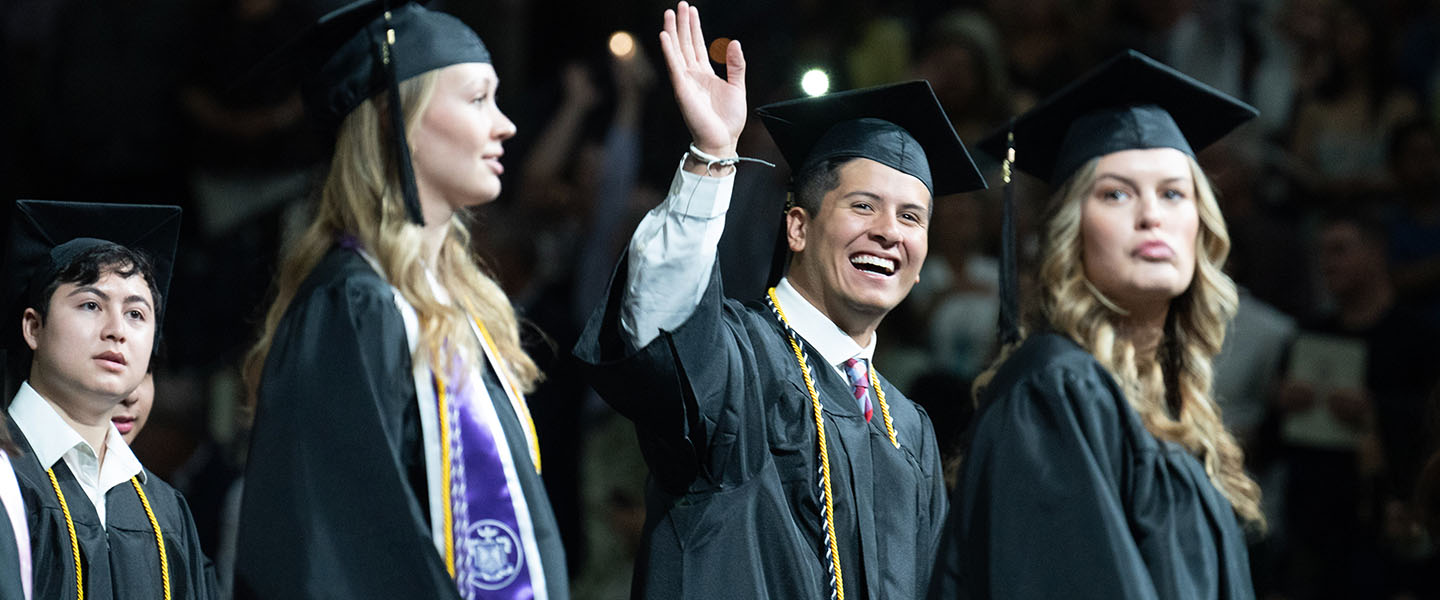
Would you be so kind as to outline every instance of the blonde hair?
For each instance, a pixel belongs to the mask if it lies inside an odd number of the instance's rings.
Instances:
[[[403,203],[390,134],[382,121],[387,100],[383,94],[366,101],[348,115],[340,126],[331,165],[313,220],[286,255],[278,275],[274,302],[268,308],[260,338],[246,357],[245,378],[253,400],[275,331],[302,282],[343,235],[353,236],[378,262],[386,278],[418,312],[420,333],[416,359],[423,353],[432,365],[447,365],[452,355],[479,356],[469,318],[478,319],[489,332],[512,381],[524,392],[532,391],[542,374],[520,344],[518,322],[513,306],[495,279],[483,270],[471,250],[469,228],[462,210],[450,218],[448,233],[431,272],[452,299],[450,304],[439,301],[430,286],[422,256],[422,229],[408,220]],[[430,71],[399,84],[406,130],[413,130],[434,92],[438,72]]]
[[[1212,360],[1222,347],[1227,325],[1235,314],[1238,302],[1235,284],[1221,269],[1230,249],[1229,236],[1212,188],[1198,164],[1189,159],[1200,225],[1196,243],[1196,268],[1190,286],[1171,302],[1160,347],[1154,360],[1137,360],[1134,344],[1118,329],[1125,311],[1100,292],[1085,276],[1082,250],[1081,209],[1096,179],[1097,157],[1078,170],[1052,198],[1043,221],[1043,239],[1038,274],[1040,292],[1038,321],[1076,341],[1116,378],[1149,432],[1158,439],[1178,443],[1200,459],[1212,483],[1224,495],[1241,518],[1263,530],[1259,486],[1244,471],[1243,451],[1221,420],[1220,409],[1212,397]],[[988,382],[995,372],[994,367],[977,379],[977,388]]]

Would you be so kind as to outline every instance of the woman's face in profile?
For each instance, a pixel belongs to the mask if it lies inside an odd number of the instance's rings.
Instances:
[[[1134,310],[1158,303],[1167,303],[1187,289],[1194,275],[1196,240],[1199,222],[1195,184],[1189,158],[1179,150],[1168,148],[1119,151],[1104,156],[1098,161],[1095,180],[1083,202],[1081,214],[1082,257],[1086,277],[1104,294],[1126,309]]]
[[[496,103],[498,78],[492,65],[484,63],[462,63],[439,69],[433,94],[418,124],[410,134],[417,186],[427,214],[440,207],[450,212],[496,199],[501,191],[503,142],[514,135],[516,127],[501,111]]]

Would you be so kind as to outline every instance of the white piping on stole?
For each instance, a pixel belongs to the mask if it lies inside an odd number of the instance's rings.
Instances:
[[[530,564],[529,573],[535,600],[548,600],[548,591],[542,566],[532,518],[519,479],[511,449],[508,443],[496,443],[507,478],[507,484],[519,527],[526,554],[525,558]],[[519,403],[524,400],[516,398],[502,362],[495,356],[472,319],[471,328],[491,368],[497,376],[515,413],[517,421],[527,439],[525,467],[530,468],[534,463],[529,449],[534,447],[529,430],[520,420],[525,413]],[[504,431],[500,427],[498,414],[489,396],[488,386],[483,385],[483,379],[477,379],[477,387],[486,396],[482,413],[496,440],[505,440]],[[470,368],[472,377],[483,377],[477,367]]]

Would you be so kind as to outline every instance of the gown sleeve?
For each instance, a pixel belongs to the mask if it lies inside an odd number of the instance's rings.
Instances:
[[[1159,598],[1132,534],[1129,519],[1127,482],[1131,476],[1133,452],[1119,411],[1125,401],[1111,378],[1096,368],[1059,368],[1040,361],[1020,367],[1025,373],[990,399],[977,425],[952,506],[950,529],[932,581],[931,598],[1049,598],[1150,599]]]
[[[436,550],[416,491],[407,477],[409,459],[404,449],[419,447],[416,420],[415,393],[404,326],[390,290],[378,277],[341,276],[296,298],[276,332],[262,379],[241,507],[235,573],[237,598],[454,598],[459,596]]]
[[[20,554],[20,550],[16,543],[15,532],[7,515],[0,514],[0,600],[21,600],[25,597],[22,588]],[[0,476],[10,476],[8,462],[6,467],[0,469]],[[5,510],[5,505],[0,501],[0,511]]]
[[[759,428],[760,419],[743,419],[744,414],[758,414],[738,406],[750,399],[758,399],[755,360],[738,326],[739,318],[733,305],[722,298],[719,268],[711,270],[707,286],[689,317],[672,331],[661,330],[653,340],[637,350],[620,327],[619,312],[624,293],[627,259],[623,256],[606,298],[590,320],[575,349],[589,384],[617,411],[634,422],[641,449],[658,486],[675,495],[683,494],[698,477],[744,479],[750,475],[743,467],[722,475],[719,471],[731,462],[709,452],[719,428],[726,428],[725,443],[761,434],[741,430],[746,427]]]
[[[196,590],[192,597],[201,600],[210,600],[220,598],[214,563],[203,552],[191,509],[181,493],[172,490],[181,516],[181,533],[185,541],[184,545],[188,550],[184,567],[187,577],[194,583]]]

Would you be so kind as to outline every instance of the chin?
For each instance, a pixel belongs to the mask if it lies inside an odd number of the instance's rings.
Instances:
[[[884,314],[889,312],[904,298],[904,294],[871,292],[869,293],[853,294],[847,299],[852,309],[865,314]]]

